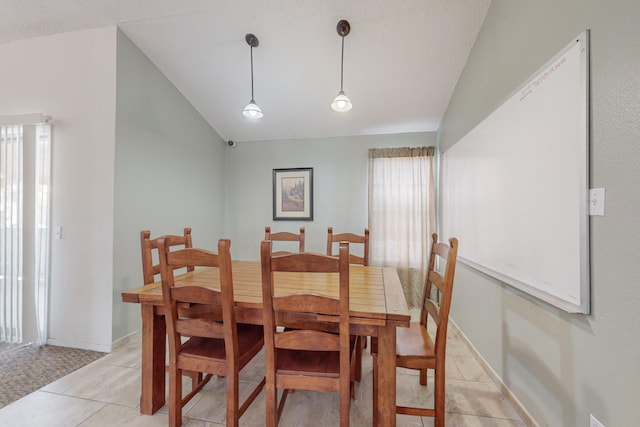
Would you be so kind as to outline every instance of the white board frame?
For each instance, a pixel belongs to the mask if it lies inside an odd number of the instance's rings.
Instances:
[[[458,259],[465,264],[570,313],[590,313],[588,188],[589,184],[589,31],[583,31],[527,80],[484,120],[442,155],[442,225],[444,237],[458,237],[460,242]],[[528,167],[536,156],[544,156],[548,150],[534,173]],[[544,165],[549,158],[556,165],[568,165],[568,170],[551,166],[548,171]],[[532,196],[537,199],[534,204],[525,198]],[[563,118],[566,112],[567,119],[554,122],[554,118]],[[517,222],[529,218],[525,225]],[[554,207],[560,207],[560,212],[553,212]],[[562,108],[571,101],[571,108]],[[541,211],[532,214],[532,207]],[[536,173],[534,180],[527,174]],[[517,241],[518,235],[526,237]],[[492,230],[497,232],[487,235]]]

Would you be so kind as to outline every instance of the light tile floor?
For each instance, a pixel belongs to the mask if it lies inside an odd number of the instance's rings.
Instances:
[[[141,341],[136,337],[127,344],[98,360],[1,409],[0,414],[0,426],[167,426],[167,407],[162,407],[154,416],[140,415],[139,409]],[[447,353],[447,377],[446,426],[451,427],[465,426],[526,427],[514,408],[483,369],[460,336],[450,329]],[[280,426],[311,427],[339,425],[339,408],[337,395],[297,391],[287,398]],[[212,379],[210,383],[183,410],[184,420],[183,425],[190,427],[212,427],[225,425],[224,397],[225,379]],[[356,387],[356,399],[352,401],[350,421],[352,426],[371,426],[372,400],[372,357],[365,353],[363,379]],[[417,372],[399,369],[397,377],[397,403],[410,405],[433,404],[433,379],[429,378],[427,387],[419,386]],[[241,400],[264,375],[264,358],[260,355],[241,372]],[[241,418],[240,426],[264,426],[264,390]],[[397,415],[397,426],[433,427],[433,419]],[[190,390],[189,382],[185,381],[185,389]]]

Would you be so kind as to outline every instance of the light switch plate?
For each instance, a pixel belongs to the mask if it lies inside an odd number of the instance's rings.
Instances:
[[[605,188],[593,188],[589,190],[589,215],[596,216],[605,216]]]

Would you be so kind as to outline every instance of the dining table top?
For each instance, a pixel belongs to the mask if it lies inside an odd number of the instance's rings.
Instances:
[[[349,269],[349,277],[350,317],[370,320],[408,322],[410,315],[406,300],[395,268],[351,265]],[[338,297],[338,273],[274,272],[276,285],[274,290],[276,294],[314,293]],[[237,307],[262,309],[261,265],[259,261],[232,261],[234,300]],[[220,277],[216,267],[208,267],[185,273],[176,276],[176,286],[197,285],[219,289]],[[122,302],[159,305],[163,303],[161,281],[122,292]]]

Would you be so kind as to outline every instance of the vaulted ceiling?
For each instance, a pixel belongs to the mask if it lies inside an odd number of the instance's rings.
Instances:
[[[484,20],[491,0],[119,0],[2,0],[0,19],[0,43],[63,32],[115,25],[154,63],[225,140],[249,141],[277,139],[363,135],[437,130],[457,81]],[[328,107],[340,88],[341,39],[335,28],[341,19],[349,20],[351,31],[344,41],[344,90],[354,104],[353,111],[337,114]],[[262,119],[249,119],[240,114],[251,98],[250,48],[244,38],[247,33],[255,33],[260,43],[253,51],[255,100],[265,114]]]

